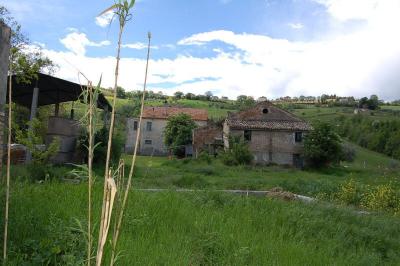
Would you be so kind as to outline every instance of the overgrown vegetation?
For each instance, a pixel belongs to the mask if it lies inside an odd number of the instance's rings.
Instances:
[[[390,119],[380,120],[360,115],[347,118],[342,118],[342,121],[339,125],[339,133],[344,137],[361,146],[387,155],[400,160],[400,120]]]
[[[339,162],[342,154],[341,144],[341,140],[338,134],[335,132],[330,124],[323,122],[319,122],[314,124],[313,130],[306,135],[304,142],[304,155],[306,159],[308,165],[314,167],[318,167],[327,166],[328,164],[337,163]]]
[[[192,143],[192,138],[193,130],[198,126],[188,114],[182,113],[177,115],[169,117],[166,125],[164,131],[164,142],[167,147],[172,150],[175,155],[181,158],[185,156],[185,146]]]
[[[248,145],[241,136],[230,136],[229,141],[229,148],[219,154],[219,156],[224,164],[229,166],[238,165],[248,165],[252,162],[253,158],[253,156],[249,149]]]
[[[127,226],[124,226],[121,235],[119,265],[130,265],[134,263],[145,265],[161,264],[166,265],[233,265],[268,265],[272,264],[329,265],[397,264],[400,259],[399,230],[399,219],[385,216],[366,215],[358,215],[346,208],[337,208],[316,204],[306,205],[299,203],[289,203],[263,198],[242,197],[210,192],[200,193],[146,193],[133,192],[126,215]],[[85,215],[86,184],[76,185],[53,183],[32,186],[16,183],[11,194],[13,205],[10,215],[10,264],[17,265],[37,263],[63,264],[76,265],[85,260],[84,244],[80,227],[72,217],[82,221]],[[96,185],[94,189],[94,213],[100,213],[102,185]],[[110,253],[105,253],[105,261],[109,260]],[[99,223],[97,214],[93,223]]]

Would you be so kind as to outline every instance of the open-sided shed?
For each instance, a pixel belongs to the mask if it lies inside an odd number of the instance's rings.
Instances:
[[[81,127],[79,121],[74,120],[72,109],[70,119],[63,117],[59,117],[59,103],[82,100],[82,93],[88,88],[79,84],[65,80],[47,74],[37,73],[37,79],[33,79],[28,83],[20,81],[17,76],[12,75],[12,100],[13,102],[31,109],[30,120],[35,118],[38,107],[48,105],[55,105],[55,109],[54,116],[49,117],[48,128],[46,139],[46,144],[50,144],[55,137],[61,140],[59,154],[52,160],[58,163],[64,163],[73,161],[77,138],[79,137]],[[102,93],[100,93],[97,102],[97,107],[111,112],[112,107]]]

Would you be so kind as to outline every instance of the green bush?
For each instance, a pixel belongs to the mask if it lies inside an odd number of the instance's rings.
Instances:
[[[325,122],[318,122],[313,125],[314,129],[306,135],[304,143],[304,155],[309,166],[319,168],[327,165],[333,163],[338,163],[342,154],[341,144],[341,140],[339,136],[333,129],[331,125]]]
[[[208,164],[211,164],[212,162],[212,158],[209,154],[208,152],[204,151],[203,151],[199,154],[198,159],[199,160],[205,162]]]
[[[400,199],[392,185],[393,184],[383,184],[385,185],[380,185],[375,188],[370,190],[364,194],[361,203],[362,206],[369,209],[377,211],[386,211],[398,213],[400,208]]]
[[[109,131],[105,126],[95,133],[94,142],[96,146],[94,151],[94,155],[93,162],[97,164],[105,163],[106,159],[107,151],[108,139]],[[123,145],[123,141],[122,137],[118,135],[114,135],[112,139],[111,154],[111,161],[115,163],[120,159],[121,152]],[[85,162],[87,162],[88,151],[86,147],[88,146],[89,140],[88,142],[89,137],[87,132],[83,131],[78,139],[77,148],[79,152],[84,159]]]
[[[219,155],[221,159],[224,164],[229,166],[236,165],[247,165],[251,163],[253,159],[253,155],[252,155],[246,142],[240,137],[230,137],[229,142],[229,149],[226,150]]]
[[[85,261],[85,257],[86,243],[84,239],[85,237],[81,228],[74,228],[68,227],[61,221],[59,220],[50,224],[47,229],[48,234],[40,240],[38,239],[26,239],[23,246],[19,249],[14,262],[18,262],[19,265],[83,265]]]
[[[354,147],[349,144],[345,143],[346,144],[342,144],[341,148],[342,152],[341,157],[341,161],[352,162],[355,160],[356,155],[356,151]]]
[[[341,185],[339,190],[336,194],[336,197],[339,202],[343,204],[357,205],[360,203],[361,195],[360,191],[356,184],[356,182],[352,179],[349,180],[349,181]]]

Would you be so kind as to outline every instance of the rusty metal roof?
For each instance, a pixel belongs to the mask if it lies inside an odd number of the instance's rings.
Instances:
[[[198,121],[207,121],[208,119],[208,114],[207,110],[203,109],[188,108],[178,107],[145,107],[144,110],[143,114],[143,118],[158,119],[167,119],[172,116],[183,113],[189,115],[193,120]]]

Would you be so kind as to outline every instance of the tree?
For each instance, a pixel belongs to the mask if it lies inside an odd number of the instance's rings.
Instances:
[[[362,108],[366,108],[371,110],[375,110],[379,108],[379,99],[377,95],[371,95],[369,99],[366,97],[361,98],[359,101],[359,107]]]
[[[325,122],[319,122],[314,125],[314,129],[305,136],[304,147],[304,155],[307,162],[310,166],[315,167],[320,167],[325,166],[331,163],[338,163],[342,155],[341,140],[339,136],[333,129],[331,125]]]
[[[237,98],[237,104],[243,107],[245,107],[253,105],[255,102],[254,98],[250,96],[243,95],[239,95]]]
[[[38,78],[37,73],[42,72],[53,73],[57,66],[47,57],[44,55],[40,46],[31,45],[29,38],[24,35],[21,30],[21,25],[13,18],[5,7],[0,6],[0,21],[8,25],[11,29],[11,38],[10,61],[10,67],[12,74],[16,74],[17,78],[20,82],[29,83],[30,81]]]
[[[187,93],[185,96],[186,99],[193,100],[195,97],[196,96],[192,93]]]
[[[181,99],[183,96],[184,95],[183,92],[179,91],[178,91],[174,93],[174,97],[177,99]]]
[[[125,89],[119,86],[117,86],[117,98],[123,99],[127,98],[126,92]]]
[[[190,116],[186,114],[182,113],[168,118],[167,124],[164,131],[165,136],[164,137],[164,142],[169,149],[173,151],[175,155],[182,158],[185,154],[185,145],[191,144],[192,140],[192,132],[197,126]]]
[[[210,91],[206,91],[205,94],[206,97],[208,101],[210,101],[213,95],[214,94]]]

